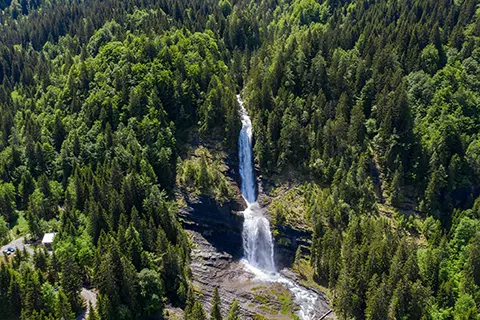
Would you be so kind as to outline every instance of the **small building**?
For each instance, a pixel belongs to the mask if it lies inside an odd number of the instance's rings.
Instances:
[[[54,240],[56,233],[45,233],[41,243],[46,247],[50,248]]]

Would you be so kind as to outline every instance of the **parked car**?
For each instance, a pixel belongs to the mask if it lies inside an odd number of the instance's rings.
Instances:
[[[8,249],[4,249],[6,250],[3,250],[3,254],[10,255],[11,253]]]
[[[15,248],[11,247],[10,247],[6,250],[10,252],[10,253],[14,253],[15,252]]]

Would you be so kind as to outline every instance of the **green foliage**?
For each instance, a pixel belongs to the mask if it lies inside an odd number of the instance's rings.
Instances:
[[[240,123],[235,95],[240,90],[253,121],[255,159],[264,177],[291,180],[297,188],[271,203],[277,239],[286,225],[313,231],[310,261],[317,281],[330,286],[337,316],[348,318],[475,318],[479,309],[478,243],[480,162],[479,121],[480,81],[479,18],[476,1],[410,1],[401,5],[390,1],[243,1],[214,0],[150,1],[87,0],[78,2],[0,1],[0,241],[6,241],[6,223],[37,238],[45,232],[58,231],[52,256],[39,252],[32,259],[20,252],[0,267],[0,301],[0,317],[29,319],[72,318],[81,310],[79,291],[83,283],[93,285],[99,292],[98,319],[133,319],[160,315],[165,303],[184,306],[198,318],[206,318],[200,303],[195,301],[189,283],[189,242],[177,219],[173,195],[177,185],[193,195],[205,194],[225,203],[234,195],[222,153],[197,146],[206,143],[235,155]],[[238,303],[234,302],[229,319],[238,319]],[[378,217],[393,215],[405,224]],[[184,153],[195,145],[194,155]]]
[[[99,320],[99,316],[98,316],[97,312],[89,302],[88,311],[88,313],[87,320]]]
[[[214,291],[213,297],[212,300],[212,306],[210,314],[210,320],[222,320],[221,309],[221,302],[217,286]]]
[[[455,314],[454,319],[457,320],[462,320],[475,319],[478,317],[478,313],[477,308],[475,301],[472,296],[467,294],[462,294],[458,299],[455,304]]]
[[[240,318],[240,314],[238,301],[236,300],[234,300],[231,305],[227,316],[226,319],[227,320],[239,320]]]
[[[3,244],[8,242],[10,238],[9,229],[9,228],[3,216],[0,216],[0,244]]]
[[[11,221],[16,218],[15,201],[15,187],[10,183],[0,183],[0,211],[2,215],[6,221]]]
[[[163,282],[159,273],[153,270],[147,269],[143,269],[138,275],[140,290],[141,299],[143,306],[144,313],[148,316],[152,316],[157,315],[162,313],[163,307],[163,299],[164,293]]]
[[[206,320],[207,318],[207,317],[203,308],[200,302],[199,301],[195,301],[191,313],[188,318],[188,319],[197,320]]]
[[[67,320],[68,319],[70,320],[75,318],[70,305],[69,300],[63,291],[59,291],[58,293],[58,297],[56,307],[56,311],[55,316],[60,319],[62,318]]]
[[[222,203],[231,199],[234,195],[230,180],[226,175],[227,168],[224,162],[222,155],[213,156],[208,149],[201,147],[194,151],[193,155],[180,163],[178,169],[179,185],[189,190],[194,195],[202,194],[211,196]]]

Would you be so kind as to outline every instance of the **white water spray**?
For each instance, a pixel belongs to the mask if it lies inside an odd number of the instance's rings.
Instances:
[[[310,320],[315,318],[315,307],[318,297],[314,291],[308,290],[300,286],[276,272],[274,260],[274,246],[269,222],[263,214],[263,210],[257,202],[256,187],[253,165],[252,137],[253,133],[252,124],[239,94],[237,98],[240,107],[240,111],[242,126],[239,137],[239,170],[241,178],[241,188],[242,194],[247,204],[247,208],[243,213],[244,217],[243,232],[242,234],[246,269],[255,275],[258,280],[269,282],[273,282],[282,284],[289,289],[300,308],[297,315],[303,320]]]
[[[252,128],[252,124],[241,99],[239,95],[237,96],[240,108],[242,127],[239,137],[239,155],[240,163],[239,168],[241,179],[241,188],[242,194],[248,206],[243,213],[244,217],[243,234],[242,234],[245,256],[249,263],[256,267],[272,273],[276,271],[273,256],[273,241],[268,220],[264,216],[261,208],[256,201],[256,187],[253,165],[252,136],[253,132]]]

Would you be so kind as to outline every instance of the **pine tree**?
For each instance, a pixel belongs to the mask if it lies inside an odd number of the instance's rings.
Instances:
[[[210,320],[222,320],[221,311],[221,302],[217,286],[214,290],[214,292],[212,300],[212,307],[211,311]]]
[[[56,306],[56,318],[58,319],[73,320],[74,318],[74,314],[71,307],[69,300],[63,291],[63,290],[58,291],[58,296]]]
[[[274,225],[276,230],[279,231],[279,227],[280,228],[284,225],[285,221],[285,216],[283,207],[279,204],[277,204],[274,208],[273,214],[274,220]]]
[[[30,172],[31,171],[28,171],[22,175],[21,181],[19,187],[19,193],[21,198],[22,208],[26,209],[28,205],[28,199],[30,195],[34,192],[35,188],[35,182]]]
[[[132,222],[126,232],[125,239],[127,247],[127,251],[129,254],[130,259],[138,271],[141,267],[141,252],[143,251],[141,239],[139,234],[133,225]]]
[[[59,113],[56,113],[55,116],[53,132],[53,140],[55,148],[58,152],[60,151],[62,144],[65,139],[66,132]]]
[[[192,312],[194,304],[195,304],[195,299],[193,290],[192,286],[190,286],[187,293],[187,297],[184,310],[184,318],[185,320],[189,320],[191,318],[189,317]]]
[[[8,225],[3,216],[0,215],[0,243],[6,243],[10,240],[9,229]]]
[[[403,189],[404,181],[403,177],[404,173],[403,170],[403,166],[398,157],[396,163],[399,163],[397,170],[395,171],[391,185],[390,199],[390,203],[394,206],[397,207],[401,205],[403,198]]]
[[[192,311],[188,318],[190,320],[206,320],[207,318],[205,312],[201,303],[197,300],[194,304],[192,310]]]
[[[211,182],[210,175],[208,170],[207,163],[206,155],[202,153],[200,161],[200,170],[198,171],[197,184],[199,186],[200,192],[204,194],[208,194],[211,186]]]
[[[68,255],[62,269],[60,282],[65,293],[68,298],[69,305],[75,309],[78,309],[80,305],[79,292],[81,288],[82,282],[81,274],[79,266],[75,259],[70,255]]]
[[[480,287],[480,232],[477,232],[476,236],[472,240],[469,251],[469,256],[467,261],[466,268],[467,278],[473,282],[476,285]]]
[[[98,316],[97,312],[93,307],[91,303],[89,301],[88,312],[87,320],[100,320],[99,316]]]
[[[29,206],[26,212],[26,220],[27,220],[30,233],[33,237],[38,238],[41,236],[42,232],[40,225],[40,220],[38,216],[39,214],[39,209],[34,201],[30,200],[29,202]]]
[[[367,320],[380,320],[387,319],[388,305],[388,297],[387,286],[384,279],[379,279],[376,273],[369,284],[369,288],[366,295],[366,308],[365,312]]]
[[[295,256],[295,261],[294,261],[297,272],[299,272],[301,276],[303,276],[302,273],[300,266],[301,260],[302,251],[301,249],[301,245],[298,245],[297,248]]]
[[[237,300],[235,300],[233,301],[228,314],[226,320],[240,320],[240,312],[239,305]]]

